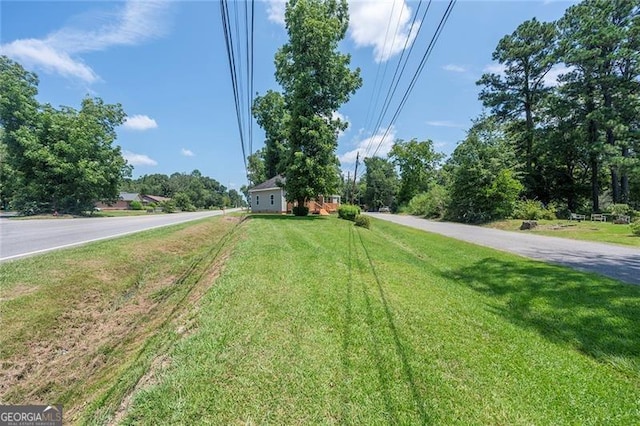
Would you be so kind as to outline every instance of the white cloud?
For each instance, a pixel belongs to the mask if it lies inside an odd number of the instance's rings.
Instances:
[[[269,21],[284,26],[285,24],[285,18],[286,0],[268,0],[267,12]]]
[[[355,163],[359,151],[360,155],[360,161],[362,161],[365,155],[370,156],[374,156],[385,157],[391,149],[396,138],[396,130],[394,126],[392,126],[386,136],[384,137],[385,130],[381,130],[374,135],[361,140],[357,144],[356,148],[339,156],[339,159],[342,165]]]
[[[343,131],[339,131],[338,136],[339,138],[343,136],[349,129],[350,124],[349,119],[348,117],[336,111],[335,110],[332,114],[332,118],[333,120],[338,119],[342,122],[347,124],[347,128]]]
[[[145,115],[135,115],[126,118],[123,127],[130,130],[138,130],[142,131],[150,129],[158,128],[157,122],[153,119]]]
[[[379,63],[386,61],[403,50],[405,46],[409,46],[417,34],[420,22],[416,20],[414,28],[411,28],[412,15],[406,0],[394,1],[366,0],[349,0],[349,34],[357,47],[373,47],[375,61]],[[269,20],[274,23],[285,26],[285,20],[286,0],[268,0],[267,12]]]
[[[16,60],[26,67],[40,67],[45,71],[51,73],[57,73],[66,77],[76,77],[88,83],[92,83],[98,80],[98,77],[92,69],[86,65],[80,60],[74,60],[64,51],[57,50],[46,44],[44,41],[35,39],[22,39],[0,46],[0,53]]]
[[[140,165],[153,166],[157,166],[158,162],[143,154],[138,154],[128,151],[123,151],[123,156],[127,161],[130,164],[134,166]]]
[[[543,80],[545,87],[554,87],[559,85],[558,78],[561,74],[565,74],[572,71],[572,67],[568,67],[564,65],[554,65],[551,69],[545,76]]]
[[[491,73],[500,75],[504,75],[505,69],[506,71],[506,66],[502,64],[496,63],[486,65],[483,71],[487,73]]]
[[[384,62],[402,51],[405,45],[409,46],[417,34],[419,24],[418,20],[412,30],[411,25],[411,10],[407,5],[405,0],[399,2],[379,1],[352,1],[350,3],[350,37],[358,47],[372,46],[374,50],[374,58],[376,62]]]
[[[462,73],[467,71],[468,70],[464,67],[459,65],[451,64],[447,64],[442,67],[444,70],[454,72]]]
[[[437,127],[461,128],[465,127],[464,126],[448,120],[435,120],[433,121],[426,121],[426,124],[430,126]]]
[[[192,151],[188,149],[182,148],[181,153],[183,156],[192,157],[196,155],[192,152]]]
[[[26,66],[43,69],[45,72],[56,73],[66,77],[74,77],[87,83],[93,83],[99,79],[96,73],[78,57],[71,57],[81,53],[104,50],[116,45],[136,45],[148,40],[164,35],[167,29],[165,13],[171,2],[163,0],[146,1],[128,0],[117,13],[93,15],[93,21],[85,24],[89,29],[74,27],[66,27],[52,33],[43,39],[21,39],[0,45],[0,53],[18,60]]]

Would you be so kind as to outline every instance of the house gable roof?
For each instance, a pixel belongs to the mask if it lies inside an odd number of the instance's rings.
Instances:
[[[172,199],[170,198],[160,196],[152,195],[144,194],[146,195],[142,195],[143,198],[152,202],[160,202],[169,201]]]
[[[138,193],[134,193],[120,192],[119,194],[119,198],[124,201],[141,201],[141,197]]]
[[[281,185],[283,185],[286,181],[285,177],[280,175],[276,175],[270,179],[251,188],[248,192],[261,191],[273,189],[281,189]]]

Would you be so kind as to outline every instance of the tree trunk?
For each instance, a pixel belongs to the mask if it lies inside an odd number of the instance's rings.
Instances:
[[[625,167],[623,167],[621,179],[621,202],[625,204],[629,204],[630,192],[630,188],[628,172]],[[630,152],[629,148],[625,146],[622,150],[622,155],[625,159],[630,156]]]
[[[305,202],[305,198],[303,197],[301,198],[297,198],[297,209],[294,209],[294,212],[295,216],[305,216],[308,214],[308,210],[306,214],[303,214],[303,210]]]
[[[599,184],[599,166],[598,153],[594,151],[597,143],[598,134],[597,129],[597,125],[594,120],[590,120],[589,125],[589,142],[592,151],[590,155],[591,171],[591,186],[592,208],[592,212],[599,212],[599,193],[600,189]]]
[[[610,169],[611,182],[612,198],[613,203],[616,204],[622,203],[621,202],[620,186],[619,179],[618,171],[616,166],[611,166]]]
[[[534,125],[530,102],[525,104],[526,128],[526,147],[526,169],[528,174],[531,175],[532,172],[533,154]]]
[[[612,196],[612,200],[614,204],[618,204],[621,202],[620,185],[618,170],[616,165],[610,165],[611,186]],[[615,145],[615,140],[612,129],[608,128],[606,131],[607,144],[613,146]]]
[[[612,198],[614,204],[620,203],[620,187],[619,180],[618,171],[615,165],[611,165],[610,168]],[[605,90],[604,97],[604,107],[605,111],[609,116],[612,106],[612,97],[606,88]],[[615,146],[615,138],[613,133],[613,129],[607,125],[606,132],[606,143],[611,146]]]
[[[596,157],[596,154],[592,154],[591,163],[591,186],[592,208],[592,212],[599,212],[599,184],[598,180],[599,170],[599,166],[598,161]]]
[[[588,136],[589,148],[591,152],[590,156],[591,174],[591,187],[592,209],[594,213],[600,213],[599,204],[599,193],[600,189],[599,184],[599,152],[596,151],[598,136],[598,127],[596,121],[591,118],[588,122]],[[595,105],[592,98],[587,101],[586,110],[587,116],[595,110]],[[587,90],[587,94],[592,94],[594,90],[589,84]]]

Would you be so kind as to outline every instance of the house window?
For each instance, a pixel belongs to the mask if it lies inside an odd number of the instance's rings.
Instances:
[[[273,205],[274,203],[274,196],[272,193],[270,196],[270,204]]]
[[[256,195],[256,205],[259,205],[259,195]]]

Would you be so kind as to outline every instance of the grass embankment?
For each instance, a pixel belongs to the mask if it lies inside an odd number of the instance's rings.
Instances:
[[[162,212],[156,212],[150,213],[145,210],[104,210],[97,212],[92,212],[89,216],[100,217],[120,217],[127,216],[125,217],[132,216],[144,216],[156,214],[166,214]]]
[[[124,397],[150,368],[153,360],[163,353],[182,335],[190,331],[194,317],[193,306],[213,281],[236,239],[238,218],[225,217],[205,220],[164,228],[8,263],[0,264],[0,356],[2,368],[0,374],[0,402],[11,404],[63,404],[65,423],[78,423],[85,412],[84,419],[99,422],[112,416],[118,409]]]
[[[512,219],[493,222],[484,226],[498,229],[530,233],[581,240],[611,243],[640,247],[640,237],[633,235],[629,225],[623,224],[614,224],[610,222],[586,221],[550,220],[538,220],[538,227],[532,230],[518,231],[523,221]]]
[[[103,211],[86,212],[86,214],[81,216],[69,214],[60,214],[56,215],[52,214],[43,214],[24,216],[16,216],[10,217],[10,220],[32,220],[55,219],[60,219],[58,220],[76,218],[80,217],[85,218],[113,217],[134,216],[143,216],[155,214],[165,214],[161,212],[148,213],[146,210],[101,210]]]
[[[124,424],[388,424],[638,424],[640,420],[640,288],[597,276],[525,259],[376,220],[371,231],[354,228],[351,223],[332,218],[257,217],[246,223],[248,237],[238,244],[222,275],[202,300],[197,331],[178,342],[166,363],[153,372],[153,385],[136,394]]]

